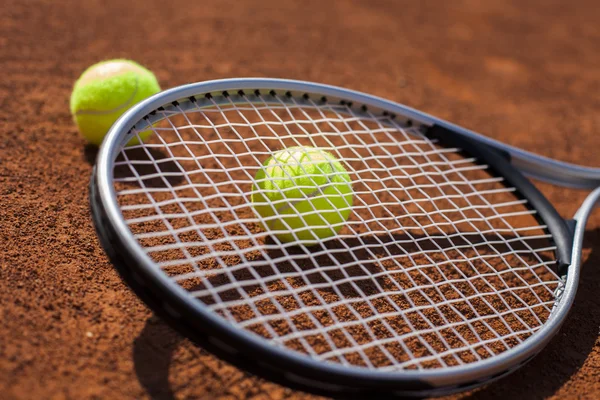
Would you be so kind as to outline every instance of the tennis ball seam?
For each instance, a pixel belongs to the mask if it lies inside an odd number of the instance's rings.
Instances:
[[[285,242],[296,241],[300,243],[309,244],[335,235],[347,220],[352,206],[352,183],[345,168],[329,153],[325,150],[308,146],[296,146],[275,153],[266,161],[256,175],[253,189],[258,191],[252,195],[252,200],[256,206],[256,211],[264,228],[273,231],[274,236]],[[309,177],[311,184],[307,185]],[[305,159],[311,162],[304,163]]]
[[[334,185],[341,182],[333,182],[327,177],[329,181],[328,184],[321,186],[317,188],[312,192],[306,195],[308,197],[304,198],[298,199],[294,201],[285,203],[278,208],[275,208],[276,214],[273,215],[273,218],[277,215],[282,216],[282,213],[295,206],[311,199],[315,197],[321,192],[324,196],[328,196],[331,194],[326,194],[325,191]],[[268,228],[272,230],[273,229],[273,225],[280,221],[276,218],[266,219],[265,221]],[[287,223],[283,220],[285,225],[287,226]],[[339,213],[339,209],[335,211]]]
[[[134,61],[122,59],[116,59],[97,63],[86,69],[76,82],[70,100],[70,111],[80,133],[89,143],[99,146],[115,121],[125,112],[137,103],[161,91],[157,80],[152,72]],[[152,134],[152,129],[139,132],[129,141],[128,145],[141,142]]]
[[[284,212],[302,202],[307,201],[315,197],[320,193],[325,195],[324,191],[333,185],[333,182],[328,178],[329,182],[325,185],[318,187],[312,192],[308,194],[303,198],[300,198],[290,202],[285,203],[278,208],[276,208],[276,212],[280,213]]]
[[[139,88],[139,77],[134,75],[135,81],[135,88],[129,98],[123,103],[112,109],[108,110],[83,109],[75,111],[75,115],[79,116],[80,115],[106,115],[114,113],[126,107],[130,106],[138,92]]]

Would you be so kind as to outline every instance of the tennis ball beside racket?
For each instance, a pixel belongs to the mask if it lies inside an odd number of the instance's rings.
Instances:
[[[298,242],[307,245],[315,244],[320,240],[336,235],[350,216],[353,199],[353,194],[350,177],[342,165],[333,155],[319,148],[307,147],[292,147],[276,153],[266,161],[256,175],[252,191],[252,203],[257,213],[262,217],[264,228],[273,232],[282,242]]]
[[[95,145],[100,145],[105,135],[116,120],[133,105],[161,90],[154,74],[137,63],[129,60],[117,59],[98,63],[85,70],[74,86],[70,101],[70,110],[80,132],[87,141]],[[151,131],[139,133],[142,140],[149,135]],[[129,144],[138,143],[135,137]]]

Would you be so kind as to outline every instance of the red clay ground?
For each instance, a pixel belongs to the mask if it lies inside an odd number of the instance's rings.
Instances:
[[[153,316],[121,281],[98,244],[89,213],[87,185],[95,153],[79,136],[68,112],[69,93],[75,80],[88,65],[103,59],[121,57],[135,59],[155,71],[164,88],[199,80],[244,76],[282,77],[317,81],[366,91],[419,108],[518,146],[563,160],[600,167],[597,156],[600,145],[600,53],[600,10],[595,1],[492,2],[484,1],[255,2],[139,1],[137,5],[122,1],[61,2],[4,0],[0,14],[0,63],[3,73],[0,89],[0,397],[10,399],[47,398],[133,398],[270,399],[311,397],[249,376],[190,344]],[[546,350],[518,373],[462,398],[600,398],[600,216],[598,212],[588,224],[581,285],[568,322]],[[563,216],[571,216],[586,193],[541,186]]]

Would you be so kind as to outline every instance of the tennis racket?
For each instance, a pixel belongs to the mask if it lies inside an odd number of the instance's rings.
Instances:
[[[124,280],[146,304],[181,333],[220,357],[245,370],[293,388],[334,397],[421,396],[441,395],[476,387],[514,371],[538,353],[558,331],[572,304],[578,283],[585,224],[600,195],[600,170],[555,161],[511,147],[405,106],[362,93],[314,83],[273,79],[228,79],[186,85],[159,93],[133,107],[115,123],[100,149],[91,182],[91,203],[95,225],[104,249]],[[312,146],[328,151],[345,167],[352,182],[353,198],[350,215],[337,234],[309,246],[293,240],[282,242],[252,206],[253,181],[265,162],[274,152],[294,146]],[[565,220],[525,176],[568,187],[593,189],[572,220]],[[153,131],[146,143],[127,146],[140,132]]]

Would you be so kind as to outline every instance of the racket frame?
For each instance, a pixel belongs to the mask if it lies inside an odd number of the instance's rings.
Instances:
[[[557,184],[586,188],[600,185],[600,171],[553,160],[517,149],[408,107],[373,96],[341,88],[307,82],[277,79],[243,78],[201,82],[178,87],[157,94],[131,108],[113,125],[100,149],[90,184],[90,199],[93,218],[99,238],[110,259],[124,280],[149,307],[185,336],[225,360],[245,370],[290,387],[314,393],[337,396],[363,394],[372,397],[378,393],[417,397],[446,394],[478,386],[506,375],[532,359],[558,331],[572,304],[578,283],[581,246],[586,219],[600,196],[599,189],[590,195],[578,213],[578,222],[568,225],[533,185],[520,174],[518,167],[530,176]],[[394,115],[401,124],[439,127],[474,147],[468,151],[484,151],[486,158],[499,159],[492,164],[503,164],[505,177],[517,177],[519,190],[529,201],[540,195],[550,208],[538,210],[545,222],[555,226],[553,233],[562,258],[567,253],[570,262],[564,262],[564,289],[546,323],[524,342],[496,356],[474,363],[440,369],[385,372],[316,361],[307,356],[270,345],[267,340],[238,328],[211,312],[174,281],[167,278],[135,240],[120,212],[112,179],[114,162],[123,145],[131,139],[133,130],[155,122],[156,111],[168,107],[192,107],[207,94],[214,98],[224,94],[228,101],[235,101],[239,91],[251,96],[257,89],[266,94],[273,90],[279,95],[301,99],[306,94],[324,96],[330,104],[343,102],[359,112],[367,105],[369,112]],[[558,169],[560,174],[552,175]]]

